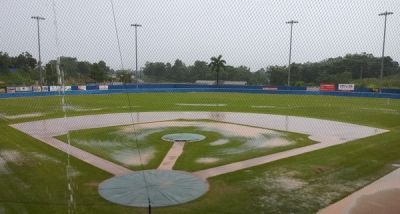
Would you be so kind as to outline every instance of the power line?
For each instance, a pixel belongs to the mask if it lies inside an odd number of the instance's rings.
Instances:
[[[120,42],[118,29],[116,19],[115,11],[114,7],[114,3],[113,0],[110,0],[112,8],[113,19],[115,31],[119,53],[121,68],[121,70],[124,70],[123,60],[121,48]]]

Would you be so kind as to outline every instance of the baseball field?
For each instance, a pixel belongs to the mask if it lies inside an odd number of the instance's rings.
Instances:
[[[147,208],[119,205],[104,199],[99,193],[99,185],[104,181],[120,174],[150,169],[160,169],[176,143],[160,140],[164,135],[178,133],[192,133],[205,136],[203,141],[181,144],[181,151],[167,168],[192,173],[207,182],[208,190],[200,197],[182,204],[153,208],[152,213],[315,213],[395,170],[400,163],[400,100],[393,99],[300,95],[249,94],[242,93],[140,93],[136,94],[81,95],[66,96],[63,105],[61,96],[55,96],[0,99],[0,190],[0,213],[67,213],[72,210],[76,213],[148,213]],[[79,150],[105,162],[97,163],[91,162],[91,157],[79,156]],[[57,149],[51,142],[67,145]],[[67,156],[70,147],[78,152]],[[113,166],[118,166],[121,171],[112,171]]]

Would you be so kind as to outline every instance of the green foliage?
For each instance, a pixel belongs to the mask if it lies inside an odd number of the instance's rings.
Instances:
[[[10,59],[10,58],[7,53],[0,52],[0,74],[4,74],[8,72],[9,72],[9,68],[11,64]]]
[[[283,84],[287,82],[287,71],[286,67],[280,66],[271,66],[267,68],[267,72],[269,73],[270,79],[270,84],[274,85],[278,85]]]
[[[190,82],[194,82],[197,80],[204,80],[211,79],[211,75],[210,75],[208,66],[207,62],[196,60],[193,65],[187,67],[190,74],[189,76],[188,74],[188,81]]]
[[[9,85],[32,85],[39,80],[39,74],[37,64],[37,60],[33,58],[31,54],[27,52],[22,53],[15,57],[10,56],[6,53],[0,52],[0,80],[5,82]],[[77,58],[71,57],[60,57],[60,66],[67,84],[81,84],[95,82],[100,83],[109,80],[109,75],[111,70],[104,61],[100,61],[97,63],[92,63],[84,61],[78,61]],[[57,62],[56,60],[51,60],[43,66],[45,84],[49,85],[53,85],[57,84],[58,75],[56,70]]]
[[[326,59],[319,62],[293,63],[291,69],[291,78],[295,86],[318,85],[325,82],[334,83],[348,83],[355,82],[357,86],[368,87],[378,87],[381,85],[388,88],[393,87],[399,87],[398,78],[400,71],[399,63],[395,61],[389,56],[384,58],[384,77],[396,77],[392,79],[389,78],[381,83],[377,79],[380,74],[380,70],[381,58],[365,53],[360,54],[348,54],[343,57],[339,57]],[[211,63],[197,60],[193,65],[185,65],[180,59],[176,59],[173,64],[161,62],[146,62],[142,71],[144,75],[143,79],[147,82],[163,82],[192,83],[198,80],[217,80],[246,81],[250,85],[262,85],[266,84],[279,85],[285,85],[287,82],[287,66],[274,65],[252,72],[247,66],[241,66],[235,67],[227,64],[220,54],[220,56],[211,58]],[[33,84],[40,78],[37,69],[37,61],[29,53],[25,52],[15,57],[11,57],[6,53],[0,52],[0,80],[16,85],[26,85]],[[112,80],[110,76],[113,72],[103,60],[96,63],[92,63],[84,61],[80,61],[73,57],[61,57],[61,67],[64,72],[66,83],[71,84],[99,83]],[[46,84],[57,84],[56,60],[52,60],[44,66]],[[116,75],[118,81],[126,83],[134,81],[127,74],[121,73]],[[16,72],[19,74],[8,75],[10,71]]]
[[[275,85],[285,85],[287,82],[287,67],[275,65],[253,72],[248,68],[244,66],[236,67],[224,64],[224,69],[211,66],[207,67],[207,63],[203,61],[196,61],[194,65],[186,66],[179,60],[176,60],[172,67],[170,63],[154,62],[156,63],[147,62],[143,71],[146,76],[148,81],[163,82],[194,82],[197,80],[212,80],[219,79],[237,81],[246,81],[250,85],[270,84]],[[296,83],[295,86],[318,85],[321,83],[350,83],[358,79],[378,77],[380,73],[380,69],[381,57],[375,57],[371,54],[361,53],[363,54],[348,54],[343,57],[330,58],[316,63],[307,62],[307,63],[292,64],[291,73],[291,79]],[[398,62],[394,61],[389,57],[385,57],[384,66],[384,75],[389,76],[399,73],[399,66]],[[396,82],[388,81],[383,85],[386,87],[397,87]],[[213,57],[210,65],[214,64],[218,62],[218,57]]]
[[[22,70],[26,72],[29,72],[33,70],[37,64],[37,60],[33,58],[31,54],[27,52],[23,52],[16,57],[12,57],[10,58],[11,66],[17,69]]]
[[[174,64],[158,62],[147,62],[143,70],[145,77],[146,82],[168,82],[191,83],[195,82],[197,80],[216,80],[216,71],[211,70],[207,62],[203,61],[195,61],[193,65],[186,66],[180,60],[176,60]],[[220,69],[218,74],[220,80],[245,81],[250,85],[263,84],[268,84],[268,78],[267,73],[265,69],[261,69],[255,72],[251,72],[249,68],[244,66],[235,67],[227,65],[229,66],[224,66],[224,69]]]
[[[361,87],[374,88],[378,88],[381,86],[384,88],[400,88],[400,74],[395,74],[397,75],[393,75],[385,77],[384,78],[382,81],[380,79],[376,78],[369,78],[357,80],[354,80],[353,82],[356,86]]]
[[[133,72],[129,70],[119,70],[115,72],[116,76],[118,81],[124,83],[130,83],[134,80],[132,80],[132,76]],[[136,78],[135,80],[137,80]]]
[[[155,81],[165,80],[164,79],[167,73],[167,69],[165,64],[160,62],[151,63],[147,61],[143,70],[144,75],[145,75]]]
[[[210,68],[212,72],[216,71],[216,82],[218,86],[219,84],[219,76],[220,72],[224,70],[226,62],[225,60],[222,60],[222,55],[217,56],[219,57],[211,57],[211,61],[209,65]]]
[[[265,85],[269,84],[270,80],[269,78],[269,74],[267,73],[266,69],[262,68],[253,73],[249,73],[251,74],[248,83],[251,85]],[[247,75],[248,73],[244,74]],[[248,69],[249,71],[251,70],[249,69]]]
[[[34,59],[30,53],[24,52],[15,57],[11,57],[6,53],[0,52],[0,80],[5,82],[9,85],[30,85],[34,83],[39,80],[39,75],[38,71],[36,67],[38,62]]]
[[[317,85],[324,82],[337,83],[349,83],[358,79],[369,78],[377,78],[380,74],[381,57],[375,57],[371,54],[361,53],[363,54],[348,54],[343,57],[330,58],[319,62],[314,63],[292,64],[291,79],[295,82],[301,81],[308,85]],[[271,76],[271,81],[275,84],[285,84],[287,76],[287,68],[284,66],[274,66],[269,69]],[[399,72],[399,64],[390,57],[385,57],[384,62],[384,75],[388,76],[400,73]],[[389,81],[386,87],[392,87]]]
[[[111,70],[104,61],[100,61],[97,63],[92,63],[85,61],[78,61],[77,58],[69,57],[60,57],[60,67],[64,74],[65,79],[67,84],[75,84],[96,83],[100,83],[109,80],[109,76],[111,72]],[[52,60],[45,65],[45,80],[47,84],[52,85],[57,84],[57,70],[56,72],[57,60]]]
[[[107,67],[105,62],[104,61],[100,61],[97,63],[93,63],[90,70],[89,77],[93,80],[98,83],[99,82],[103,82],[107,79],[107,75],[110,71],[109,67]]]

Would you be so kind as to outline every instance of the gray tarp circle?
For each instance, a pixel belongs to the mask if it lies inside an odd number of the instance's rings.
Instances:
[[[178,141],[193,142],[204,140],[206,137],[202,135],[198,134],[188,133],[175,133],[173,134],[169,134],[162,136],[162,140],[167,141],[174,142]]]
[[[107,200],[118,204],[139,207],[148,207],[148,199],[150,199],[151,205],[153,207],[160,207],[180,204],[191,201],[200,197],[208,191],[208,183],[200,178],[186,172],[171,170],[144,170],[125,175],[113,177],[101,183],[98,190],[101,196]]]

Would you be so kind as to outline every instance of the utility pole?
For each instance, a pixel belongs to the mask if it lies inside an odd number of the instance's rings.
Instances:
[[[40,33],[40,21],[46,19],[43,17],[37,16],[33,16],[30,18],[38,20],[37,21],[37,26],[38,42],[38,66],[40,78],[39,84],[41,85],[39,86],[43,86],[44,80],[41,68],[41,50]]]
[[[383,40],[382,57],[381,62],[380,77],[381,82],[383,79],[384,62],[385,43],[386,37],[386,29],[387,17],[388,15],[392,15],[394,13],[392,12],[385,11],[385,12],[379,14],[379,16],[383,16],[385,17],[384,22],[384,31]]]
[[[290,47],[289,54],[288,71],[288,86],[290,86],[290,78],[291,66],[291,62],[292,46],[292,40],[293,24],[299,23],[297,22],[299,21],[291,20],[289,21],[287,21],[286,24],[290,24]]]
[[[138,27],[142,27],[142,25],[138,24],[131,24],[132,27],[135,27],[135,72],[137,80],[137,85],[140,77],[138,74],[138,58],[137,43],[137,29]]]

